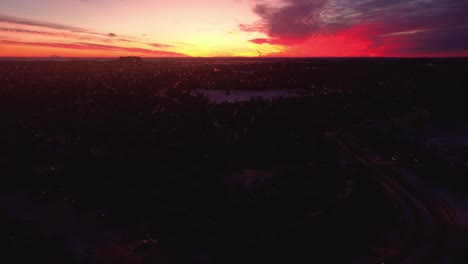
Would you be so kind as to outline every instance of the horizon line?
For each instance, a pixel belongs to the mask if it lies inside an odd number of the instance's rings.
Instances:
[[[0,60],[11,59],[28,59],[35,60],[33,59],[50,60],[73,59],[118,59],[124,57],[138,57],[142,59],[175,59],[179,60],[188,59],[468,59],[468,56],[285,56],[273,57],[264,56],[260,57],[248,56],[197,56],[175,57],[159,57],[137,56],[120,56],[98,57],[67,57],[57,56],[51,55],[53,56],[37,56],[39,57],[31,56],[6,56],[4,57],[0,56]]]

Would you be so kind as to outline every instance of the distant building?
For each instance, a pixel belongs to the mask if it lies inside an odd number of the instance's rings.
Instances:
[[[121,57],[117,60],[120,62],[129,63],[138,63],[144,61],[140,58],[142,57],[130,56],[126,56],[128,57]]]
[[[55,55],[51,55],[49,58],[49,60],[59,60],[62,58],[59,56]]]

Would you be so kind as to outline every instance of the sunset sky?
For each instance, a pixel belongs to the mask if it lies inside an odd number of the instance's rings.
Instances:
[[[39,0],[0,0],[0,57],[47,57],[53,55],[68,57],[110,57],[130,55],[148,57],[203,56],[284,56],[304,57],[323,56],[331,57],[354,56],[388,56],[409,57],[432,56],[468,56],[468,0],[462,0]]]

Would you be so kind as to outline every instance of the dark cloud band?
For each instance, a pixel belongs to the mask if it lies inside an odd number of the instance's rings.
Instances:
[[[438,52],[464,50],[468,50],[468,4],[467,0],[282,0],[281,4],[270,4],[266,2],[259,2],[254,5],[253,10],[260,18],[255,24],[240,24],[239,29],[246,32],[258,32],[266,34],[268,38],[258,38],[250,41],[259,44],[270,44],[293,45],[302,43],[311,40],[316,35],[323,35],[338,34],[358,25],[371,25],[379,30],[364,32],[364,37],[374,42],[373,46],[384,45],[388,40],[399,41],[405,45],[400,45],[401,52]]]

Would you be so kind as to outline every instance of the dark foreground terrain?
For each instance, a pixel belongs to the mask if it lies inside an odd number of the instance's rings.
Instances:
[[[181,59],[134,62],[102,61],[0,61],[0,258],[14,263],[468,263],[468,105],[463,95],[468,86],[468,60],[462,59],[301,59]]]

